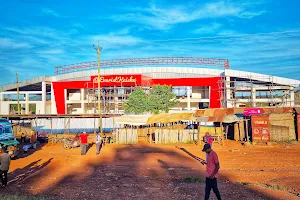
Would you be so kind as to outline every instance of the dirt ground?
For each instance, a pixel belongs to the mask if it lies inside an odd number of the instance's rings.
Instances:
[[[102,148],[100,155],[95,155],[95,145],[91,147],[85,156],[80,156],[80,148],[64,150],[60,144],[53,145],[47,144],[26,156],[12,161],[9,173],[9,187],[0,190],[0,194],[8,194],[36,196],[46,197],[50,199],[154,199],[158,200],[177,199],[204,199],[204,178],[205,167],[196,159],[205,158],[205,154],[201,151],[202,147],[194,144],[186,145],[155,145],[144,144],[136,145],[107,145]],[[221,167],[220,172],[219,189],[223,199],[252,199],[256,200],[263,199],[300,199],[300,144],[283,144],[268,146],[244,146],[237,142],[227,141],[226,145],[213,144],[213,149],[218,153]],[[212,191],[211,197],[215,197]]]

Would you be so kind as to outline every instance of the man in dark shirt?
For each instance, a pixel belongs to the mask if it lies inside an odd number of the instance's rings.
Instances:
[[[5,149],[0,148],[0,175],[1,185],[2,183],[1,187],[6,187],[7,185],[7,175],[10,165],[10,155],[3,150]]]

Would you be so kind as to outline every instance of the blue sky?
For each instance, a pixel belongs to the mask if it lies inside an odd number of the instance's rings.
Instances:
[[[300,21],[300,0],[201,0],[181,1],[177,0],[137,1],[130,0],[90,1],[68,0],[63,1],[49,0],[0,0],[0,67],[2,76],[0,80],[0,85],[15,82],[15,73],[18,72],[21,80],[47,75],[53,75],[55,66],[75,63],[96,60],[96,53],[92,46],[99,40],[103,48],[101,59],[164,56],[192,56],[210,58],[227,58],[230,62],[232,69],[261,73],[291,78],[300,80]]]

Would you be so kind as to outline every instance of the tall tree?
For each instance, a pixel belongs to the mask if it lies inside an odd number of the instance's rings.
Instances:
[[[126,101],[124,106],[126,114],[127,113],[138,114],[142,114],[149,111],[149,103],[147,93],[146,95],[144,91],[142,88],[138,88],[138,89],[131,93],[127,101]]]
[[[154,114],[157,114],[161,112],[165,112],[168,113],[170,109],[177,105],[180,102],[176,99],[176,95],[172,92],[172,88],[171,86],[163,85],[154,85],[150,90],[149,98],[150,112]]]

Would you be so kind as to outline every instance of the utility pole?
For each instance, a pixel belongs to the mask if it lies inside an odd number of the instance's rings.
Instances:
[[[99,119],[98,121],[99,129],[102,135],[102,123],[101,106],[101,90],[100,92],[101,87],[100,84],[101,86],[100,79],[100,52],[102,51],[102,47],[100,47],[99,42],[98,40],[98,44],[97,49],[94,45],[94,49],[95,49],[97,53],[98,63],[98,80],[97,78],[98,82],[98,107]]]
[[[20,109],[19,94],[19,86],[18,79],[18,75],[16,72],[16,81],[17,95],[17,103],[18,109],[17,107],[18,113],[19,115],[20,113]]]

